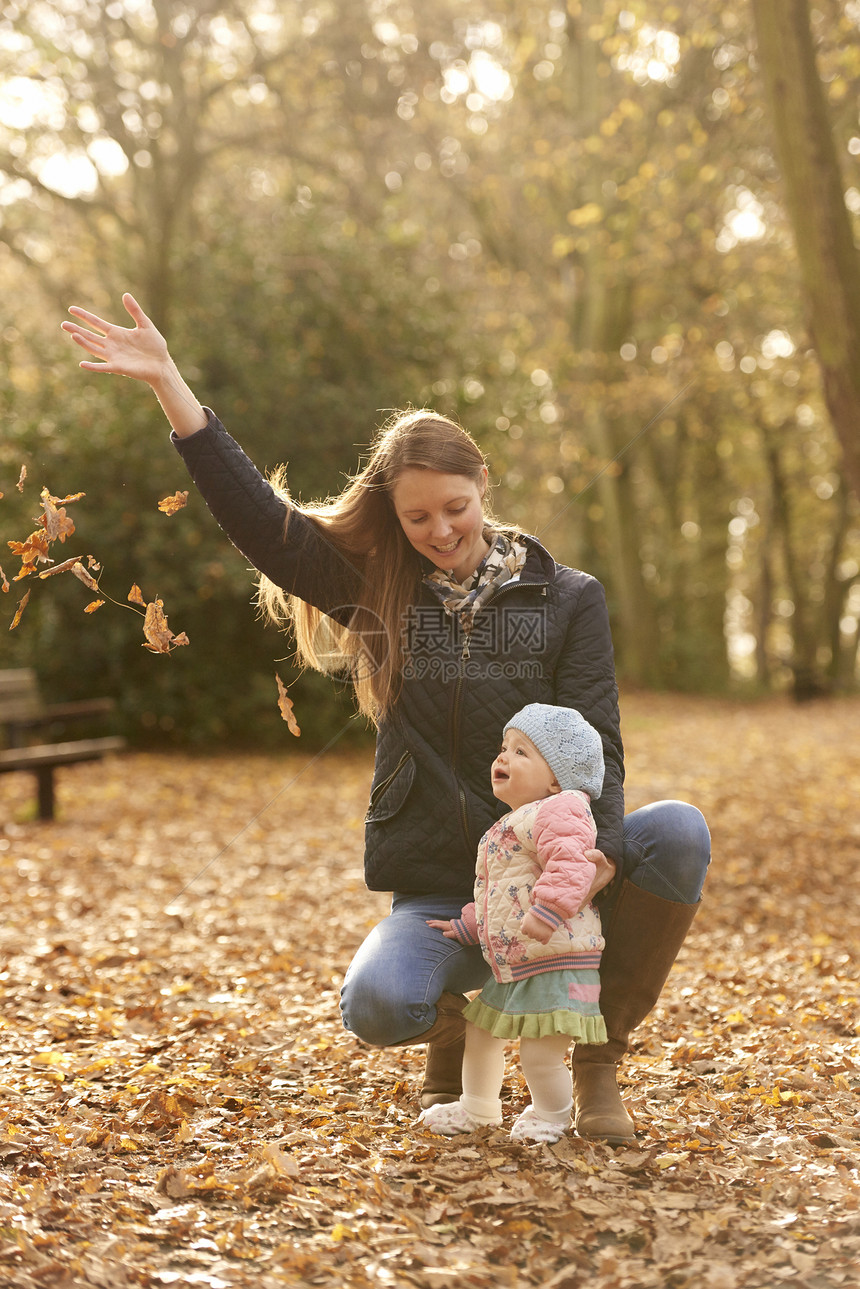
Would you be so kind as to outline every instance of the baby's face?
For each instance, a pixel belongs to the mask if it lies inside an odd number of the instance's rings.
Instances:
[[[545,798],[559,792],[560,788],[550,767],[529,739],[517,729],[509,728],[504,736],[501,749],[491,768],[491,781],[494,795],[515,810],[532,801]]]

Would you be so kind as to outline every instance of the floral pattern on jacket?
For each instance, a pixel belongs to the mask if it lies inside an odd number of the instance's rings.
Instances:
[[[502,818],[485,833],[478,848],[474,900],[451,925],[463,944],[479,944],[497,982],[507,983],[547,971],[598,966],[603,945],[599,915],[591,902],[581,908],[597,870],[583,852],[594,847],[596,831],[587,794],[579,791],[567,791],[523,806]],[[545,945],[522,932],[522,921],[530,909],[553,929]]]

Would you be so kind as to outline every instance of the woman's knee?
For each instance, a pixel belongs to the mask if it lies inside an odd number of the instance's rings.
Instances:
[[[695,858],[706,867],[710,859],[710,833],[704,816],[698,808],[689,803],[676,800],[669,800],[656,803],[655,809],[661,822],[660,837],[661,845],[674,851]]]
[[[416,1002],[411,1000],[396,977],[362,969],[353,964],[346,976],[341,991],[341,1012],[344,1026],[357,1037],[372,1046],[386,1047],[416,1039],[432,1026],[431,1007],[423,1000]]]
[[[341,992],[341,1010],[345,1026],[364,1041],[378,1047],[419,1040],[435,1021],[437,999],[445,991],[460,993],[482,986],[488,972],[479,949],[463,947],[445,938],[440,931],[427,925],[427,916],[455,916],[459,911],[459,902],[449,901],[441,915],[424,901],[402,902],[400,908],[376,926],[359,948],[347,972]]]
[[[696,903],[700,898],[711,856],[709,831],[703,815],[695,806],[682,801],[668,800],[654,803],[633,812],[625,818],[625,876],[636,885],[669,899],[687,903]]]

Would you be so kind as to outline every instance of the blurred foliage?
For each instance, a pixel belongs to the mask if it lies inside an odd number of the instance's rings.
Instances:
[[[130,288],[166,332],[182,372],[264,470],[288,460],[292,492],[308,499],[336,490],[391,407],[428,404],[463,418],[490,455],[498,513],[541,535],[558,557],[591,570],[608,586],[621,677],[630,684],[704,691],[795,686],[799,694],[855,684],[860,604],[860,539],[856,503],[847,493],[800,304],[798,271],[780,193],[746,5],[695,0],[676,6],[641,0],[572,0],[565,6],[353,0],[342,7],[285,0],[143,0],[134,6],[90,0],[31,0],[5,6],[0,33],[0,276],[6,304],[2,343],[0,477],[3,540],[29,533],[41,485],[60,495],[81,489],[72,553],[91,553],[104,563],[104,586],[121,601],[133,582],[163,599],[172,629],[187,631],[192,647],[157,659],[140,648],[139,622],[110,605],[85,618],[85,589],[63,577],[36,584],[25,619],[4,647],[3,665],[33,662],[52,697],[113,693],[129,736],[213,745],[230,740],[270,746],[288,737],[276,709],[275,669],[290,684],[304,736],[321,743],[343,728],[363,739],[348,698],[320,676],[293,676],[289,641],[254,621],[252,576],[195,497],[172,519],[157,512],[157,499],[186,485],[154,399],[130,384],[80,373],[57,324],[73,301],[119,320],[119,293]],[[860,43],[856,6],[831,0],[814,17],[818,57],[854,216],[860,213],[857,101]],[[13,487],[22,463],[31,473],[23,496]],[[2,603],[11,621],[19,582]]]

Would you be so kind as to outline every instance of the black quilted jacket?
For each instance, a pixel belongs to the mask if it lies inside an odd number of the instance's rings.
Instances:
[[[476,850],[481,835],[507,808],[492,795],[489,772],[506,722],[524,704],[537,701],[576,707],[603,737],[606,771],[603,793],[593,805],[600,847],[609,857],[622,858],[623,763],[611,638],[603,588],[592,576],[557,564],[535,538],[527,537],[528,555],[519,580],[502,586],[491,603],[480,611],[467,645],[456,617],[448,616],[430,591],[418,584],[413,620],[407,628],[413,662],[395,709],[378,731],[375,768],[366,823],[365,876],[370,889],[471,898]],[[274,583],[336,617],[359,596],[360,574],[323,537],[317,525],[294,510],[285,541],[285,505],[211,412],[208,425],[195,435],[174,441],[213,515],[238,549]]]

